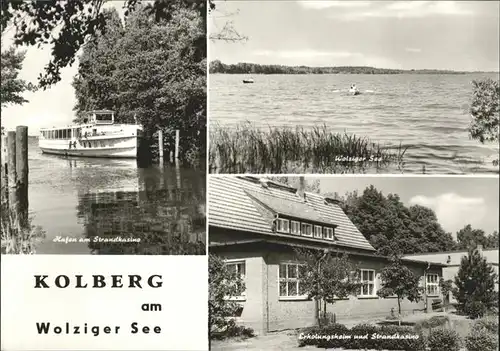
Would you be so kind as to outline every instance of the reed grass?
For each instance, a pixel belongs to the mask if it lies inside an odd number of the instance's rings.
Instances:
[[[266,130],[257,128],[249,121],[234,128],[224,127],[215,124],[210,130],[210,143],[209,164],[211,173],[254,173],[258,174],[269,173],[363,173],[370,170],[378,171],[394,165],[401,171],[404,165],[404,155],[407,149],[401,145],[395,148],[383,147],[367,138],[345,133],[336,133],[329,131],[326,125],[315,127],[311,129],[284,127],[270,127]]]

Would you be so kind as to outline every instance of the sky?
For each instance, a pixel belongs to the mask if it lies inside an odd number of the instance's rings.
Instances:
[[[249,40],[235,43],[216,40],[209,43],[209,60],[217,59],[225,63],[249,62],[263,64],[303,65],[312,66],[371,66],[379,68],[412,69],[443,69],[473,71],[499,71],[499,1],[493,1],[344,1],[216,1],[216,12],[209,16],[209,33],[219,33],[228,22],[232,22],[234,29]]]
[[[39,135],[39,128],[58,126],[70,125],[75,116],[73,109],[76,103],[74,91],[71,83],[78,70],[78,59],[72,66],[64,68],[61,75],[61,80],[50,88],[44,91],[29,92],[22,94],[29,102],[22,105],[10,105],[2,109],[1,118],[1,125],[8,130],[12,130],[19,125],[27,125],[29,135]],[[41,48],[31,47],[22,47],[18,49],[27,52],[23,63],[23,67],[20,73],[20,78],[24,79],[29,82],[37,83],[37,78],[51,59],[51,48],[43,45]],[[105,4],[103,8],[115,7],[123,18],[123,1],[113,1]],[[14,29],[7,28],[5,35],[5,48],[2,46],[2,51],[11,45]]]
[[[477,229],[482,229],[488,235],[499,228],[499,177],[446,177],[422,176],[418,177],[404,176],[386,176],[382,177],[364,176],[348,177],[344,176],[318,177],[306,177],[306,181],[320,178],[320,192],[325,193],[332,193],[336,192],[340,195],[357,190],[360,195],[368,187],[372,185],[386,196],[391,193],[400,195],[401,200],[406,206],[417,205],[425,206],[434,210],[439,222],[446,231],[451,232],[456,240],[456,232],[468,224]]]

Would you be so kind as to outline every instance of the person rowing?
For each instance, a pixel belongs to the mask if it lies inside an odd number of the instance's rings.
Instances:
[[[360,93],[355,84],[352,84],[349,90],[349,92],[353,94],[354,95],[358,95]]]

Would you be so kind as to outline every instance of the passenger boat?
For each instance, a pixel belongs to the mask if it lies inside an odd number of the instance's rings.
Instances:
[[[109,110],[98,110],[88,112],[90,118],[84,118],[84,123],[80,124],[63,127],[42,128],[40,131],[39,142],[39,147],[43,153],[70,156],[109,158],[137,158],[137,152],[142,134],[142,126],[138,124],[115,124],[114,119],[114,112]]]

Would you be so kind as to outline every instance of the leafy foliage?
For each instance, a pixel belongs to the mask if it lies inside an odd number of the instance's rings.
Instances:
[[[482,143],[489,141],[499,142],[499,128],[500,122],[499,118],[500,110],[500,83],[491,79],[486,79],[482,80],[475,80],[472,82],[473,88],[473,93],[472,102],[470,108],[470,113],[473,118],[469,127],[469,132],[472,138],[478,140]]]
[[[419,277],[403,264],[400,258],[393,256],[390,265],[384,267],[381,273],[382,287],[377,291],[377,295],[383,298],[390,297],[396,295],[398,299],[398,311],[401,315],[401,301],[405,298],[412,302],[418,302],[421,298],[423,292],[423,288],[419,286]]]
[[[494,317],[486,317],[479,319],[474,323],[473,328],[477,330],[479,329],[483,329],[483,328],[487,330],[491,333],[497,335],[498,335],[499,329],[499,322],[497,316],[492,316]]]
[[[308,295],[308,298],[323,301],[324,307],[323,314],[323,318],[326,318],[326,303],[334,304],[337,299],[346,298],[356,292],[360,285],[359,281],[359,277],[354,266],[350,261],[347,254],[340,255],[334,254],[328,251],[324,252],[316,250],[300,249],[295,250],[298,260],[304,264],[299,266],[301,279],[301,286]]]
[[[441,328],[431,330],[428,340],[428,345],[431,351],[459,351],[460,349],[461,342],[459,334],[455,331],[450,329]]]
[[[233,297],[240,296],[246,287],[239,274],[235,271],[229,270],[222,259],[214,254],[209,254],[209,333],[215,330],[231,330],[234,326],[234,322],[231,318],[236,312],[239,307],[238,303],[228,298]]]
[[[465,341],[465,345],[468,351],[494,351],[498,350],[498,345],[499,341],[498,334],[498,322],[496,322],[496,331],[493,331],[480,323],[476,323],[473,327],[470,333],[466,336]]]
[[[77,99],[75,108],[79,121],[83,118],[84,112],[94,109],[108,108],[116,111],[116,119],[120,122],[132,122],[136,120],[144,126],[146,134],[151,137],[159,129],[163,129],[168,144],[173,145],[174,132],[177,128],[182,132],[180,140],[181,157],[185,157],[193,150],[198,150],[201,158],[205,152],[206,138],[206,56],[205,28],[198,12],[184,6],[172,4],[168,10],[168,19],[154,19],[146,6],[138,5],[133,13],[128,17],[123,26],[116,10],[102,12],[107,19],[106,31],[98,34],[95,40],[86,45],[80,58],[79,71],[73,82]]]
[[[495,283],[498,277],[491,266],[487,262],[485,258],[481,256],[478,250],[470,249],[467,256],[462,258],[459,270],[454,280],[455,286],[452,293],[458,302],[460,310],[472,318],[477,318],[483,316],[488,310],[495,310],[498,306],[498,296],[495,290]]]
[[[477,247],[477,245],[481,245],[485,248],[498,248],[498,232],[496,231],[491,234],[492,235],[487,236],[483,230],[479,229],[473,229],[469,223],[457,232],[458,249],[464,249],[466,250]]]
[[[106,28],[107,18],[102,9],[105,0],[77,0],[67,1],[63,0],[45,1],[26,1],[2,0],[1,5],[1,26],[3,30],[10,23],[15,29],[14,41],[16,45],[28,45],[35,46],[48,45],[51,49],[52,58],[45,68],[45,72],[39,76],[39,85],[45,89],[60,80],[61,69],[74,63],[78,50],[89,40],[93,38],[100,32],[105,32]],[[206,29],[206,0],[157,0],[145,5],[156,22],[162,19],[170,19],[173,9],[179,6],[196,11],[203,19],[202,27]],[[140,0],[123,0],[127,16],[134,11],[139,3],[144,2]],[[211,0],[207,2],[212,10],[215,6]],[[203,38],[200,43],[207,39]]]
[[[19,52],[13,47],[1,52],[1,58],[0,63],[1,67],[0,99],[2,108],[10,104],[22,104],[28,102],[22,95],[23,92],[35,90],[32,85],[19,77],[19,76],[25,56],[25,52]]]
[[[339,198],[342,203],[343,210],[356,226],[377,250],[379,254],[387,256],[413,253],[447,251],[455,249],[455,243],[450,233],[445,232],[439,223],[435,212],[429,208],[418,205],[406,207],[402,202],[397,194],[384,195],[373,186],[365,188],[363,195],[353,192]]]

